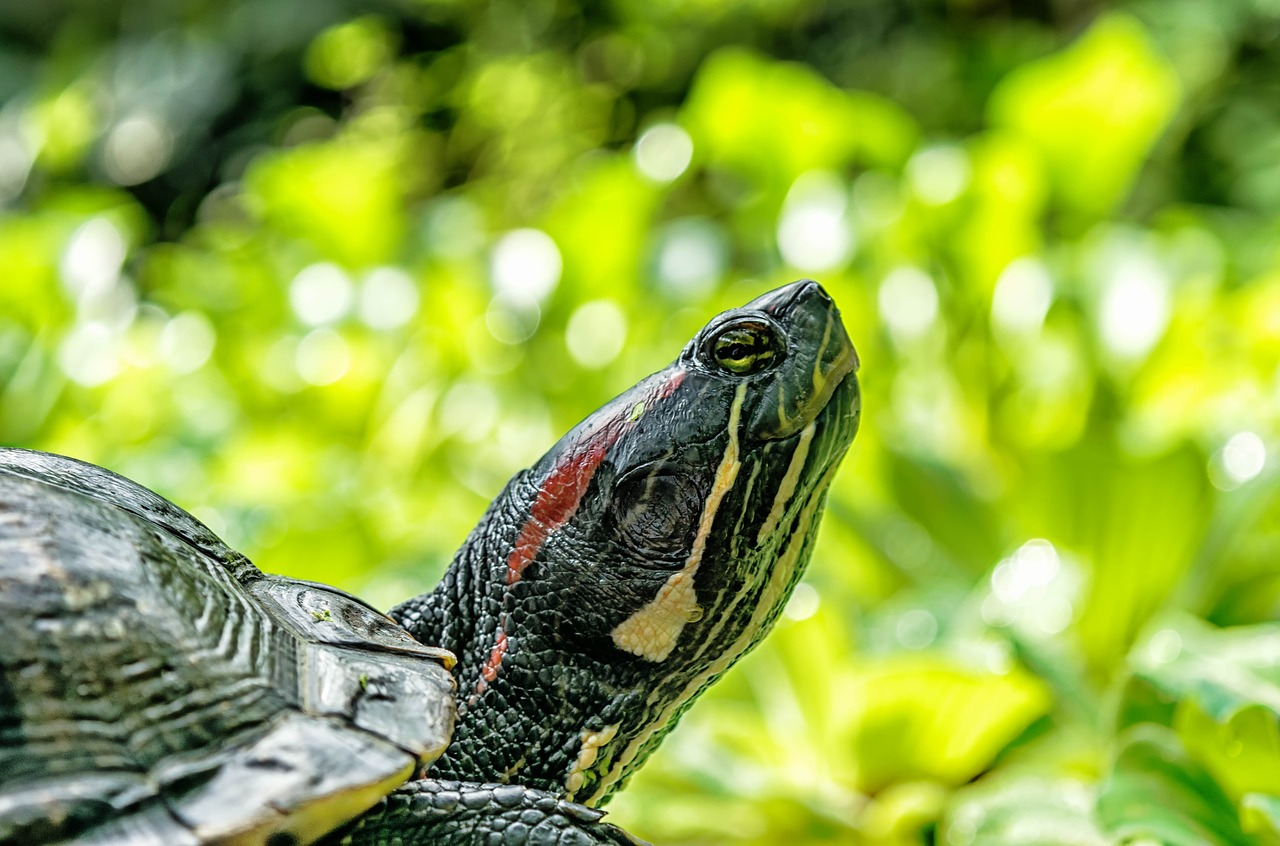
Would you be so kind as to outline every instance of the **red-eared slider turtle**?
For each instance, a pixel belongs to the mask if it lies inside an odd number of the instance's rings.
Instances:
[[[714,318],[671,364],[603,407],[562,438],[533,468],[517,473],[482,517],[436,589],[382,613],[331,587],[264,574],[185,512],[127,479],[69,458],[15,449],[0,450],[0,842],[7,844],[387,844],[590,844],[635,842],[596,811],[645,760],[696,697],[767,633],[805,567],[829,483],[858,426],[857,359],[833,303],[816,283],[802,280]]]

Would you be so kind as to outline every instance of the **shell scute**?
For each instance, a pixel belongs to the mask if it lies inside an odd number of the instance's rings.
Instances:
[[[280,831],[306,843],[364,810],[444,750],[453,726],[453,684],[442,651],[419,645],[387,618],[347,594],[310,583],[265,576],[189,515],[129,480],[72,459],[0,448],[0,644],[0,834],[2,842],[261,843]]]

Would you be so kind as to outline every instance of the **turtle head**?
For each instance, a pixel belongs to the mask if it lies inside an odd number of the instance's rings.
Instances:
[[[803,569],[825,488],[856,430],[860,408],[856,377],[857,358],[833,302],[817,283],[803,280],[763,296],[742,307],[722,313],[700,331],[671,366],[640,384],[591,417],[553,452],[552,465],[581,467],[580,446],[593,443],[600,456],[581,514],[556,540],[564,551],[548,559],[569,562],[582,613],[578,622],[585,646],[636,658],[657,682],[727,666],[768,630]]]
[[[714,317],[686,346],[674,362],[599,409],[562,438],[534,467],[514,478],[470,540],[458,559],[434,597],[437,617],[452,613],[440,606],[470,592],[478,606],[460,612],[439,631],[444,645],[459,652],[460,717],[454,743],[440,764],[450,777],[481,779],[508,777],[593,804],[603,801],[647,757],[693,699],[769,631],[807,563],[828,484],[856,432],[860,414],[856,356],[833,302],[818,284],[805,279]],[[514,746],[495,754],[494,721],[522,739],[500,741]],[[539,703],[531,718],[520,716],[516,703]]]

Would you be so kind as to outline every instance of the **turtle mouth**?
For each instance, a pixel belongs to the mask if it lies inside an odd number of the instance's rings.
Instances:
[[[759,440],[771,441],[785,439],[813,424],[823,415],[837,390],[859,366],[858,355],[846,332],[839,310],[830,296],[817,282],[802,280],[762,296],[744,308],[757,311],[777,324],[788,337],[788,349],[778,371],[770,377],[774,383],[764,390],[752,415],[749,428]]]
[[[827,388],[820,399],[814,401],[815,411],[811,424],[791,438],[809,441],[809,460],[804,473],[805,480],[800,483],[800,488],[824,487],[825,483],[821,479],[841,461],[852,443],[859,428],[861,413],[861,390],[856,374],[858,361],[850,345],[848,353],[832,371]]]
[[[833,414],[855,413],[860,403],[860,395],[856,388],[852,389],[851,408],[837,411],[834,407],[842,404],[835,395],[849,384],[856,385],[856,373],[860,365],[859,358],[851,342],[841,337],[841,348],[825,369],[820,358],[812,371],[813,391],[791,415],[786,414],[784,388],[779,385],[778,409],[779,417],[777,426],[762,433],[761,440],[783,440],[793,436],[804,427],[829,417]]]
[[[847,342],[841,353],[825,376],[825,380],[811,401],[811,408],[815,411],[814,420],[822,416],[832,408],[834,398],[837,392],[859,368],[860,361],[855,349],[851,343]],[[859,396],[855,390],[854,399],[855,403]]]

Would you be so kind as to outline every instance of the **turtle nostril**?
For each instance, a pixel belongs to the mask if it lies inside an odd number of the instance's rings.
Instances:
[[[812,295],[819,297],[825,306],[834,306],[834,301],[832,298],[819,283],[811,280],[805,290],[805,296]]]
[[[832,308],[833,302],[817,282],[807,279],[801,279],[763,295],[745,306],[744,309],[758,309],[773,316],[782,317],[797,308],[806,306],[813,301],[820,309]]]
[[[811,302],[819,308],[826,309],[834,306],[834,301],[821,285],[816,281],[808,279],[802,279],[792,283],[788,288],[790,288],[790,295],[781,306],[782,310],[792,308]]]

